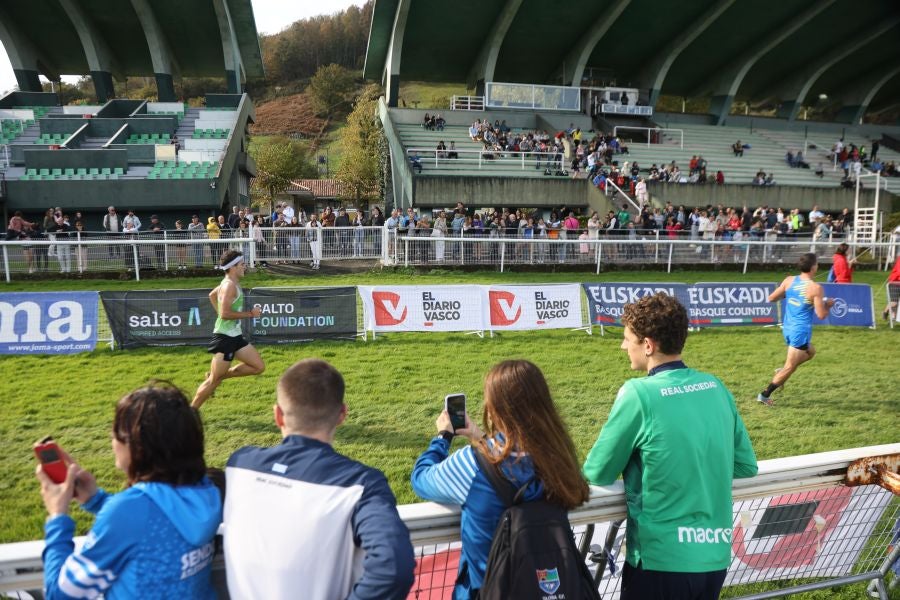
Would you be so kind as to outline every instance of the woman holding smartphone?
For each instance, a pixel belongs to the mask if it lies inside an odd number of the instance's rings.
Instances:
[[[63,453],[67,468],[66,480],[57,485],[38,465],[37,472],[44,503],[49,514],[45,526],[44,575],[46,598],[56,599],[104,597],[108,599],[148,597],[216,598],[210,580],[215,535],[222,516],[220,493],[206,476],[203,429],[200,418],[181,391],[167,384],[152,383],[126,395],[117,403],[112,431],[112,448],[116,467],[127,475],[127,488],[114,496],[97,487],[96,478]],[[68,513],[72,498],[97,517],[83,547],[76,551],[73,542],[75,523]]]
[[[588,487],[581,474],[574,446],[558,413],[543,375],[537,366],[523,359],[500,362],[490,370],[485,379],[483,417],[486,433],[466,415],[466,426],[454,432],[448,412],[443,410],[436,422],[438,434],[415,463],[411,479],[413,489],[423,500],[462,505],[461,531],[462,547],[457,581],[453,596],[455,600],[471,598],[481,588],[494,532],[506,506],[496,493],[486,474],[482,472],[475,453],[479,453],[518,489],[528,484],[524,497],[525,502],[542,499],[569,510],[588,500]],[[449,447],[454,434],[466,437],[471,443],[450,455]]]

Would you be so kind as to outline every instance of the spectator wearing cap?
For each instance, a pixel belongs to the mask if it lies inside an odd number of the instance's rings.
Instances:
[[[149,233],[160,239],[165,236],[165,226],[159,219],[158,215],[154,214],[150,217]],[[158,270],[165,270],[165,245],[162,243],[158,243],[153,245],[156,261],[156,266]]]

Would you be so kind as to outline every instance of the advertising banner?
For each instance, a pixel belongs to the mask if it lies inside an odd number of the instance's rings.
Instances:
[[[70,354],[94,350],[96,345],[98,321],[98,292],[49,292],[45,293],[0,293],[0,354]]]
[[[689,306],[687,305],[691,326],[700,327],[740,326],[745,325],[774,325],[778,323],[777,303],[768,303],[768,296],[778,285],[774,283],[698,283],[688,287]]]
[[[581,290],[578,284],[553,285],[486,286],[487,307],[485,311],[490,328],[494,330],[523,330],[565,328],[577,328],[583,326],[581,306]]]
[[[314,289],[253,289],[248,293],[245,305],[248,309],[259,303],[262,313],[259,317],[244,320],[244,334],[253,344],[274,344],[300,342],[315,339],[354,339],[357,333],[357,293],[355,287]]]
[[[586,293],[589,307],[590,322],[595,325],[621,325],[621,316],[625,304],[633,303],[642,297],[660,292],[676,297],[685,307],[689,307],[688,285],[680,283],[584,283],[583,286]]]
[[[217,316],[210,302],[208,289],[191,289],[187,290],[159,290],[112,292],[101,292],[100,296],[117,346],[124,349],[146,346],[208,345]]]
[[[483,315],[483,303],[484,287],[475,285],[427,285],[423,286],[359,286],[358,290],[363,304],[365,325],[366,330],[377,332],[406,331],[482,331],[487,327]]]
[[[874,327],[875,321],[872,290],[870,286],[861,284],[845,284],[823,283],[824,293],[827,298],[834,298],[835,302],[834,306],[830,309],[828,317],[824,320],[820,320],[813,314],[813,325],[834,325],[847,326]]]

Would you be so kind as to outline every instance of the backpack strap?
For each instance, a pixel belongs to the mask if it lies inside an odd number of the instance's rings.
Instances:
[[[534,478],[529,479],[521,488],[517,488],[511,481],[502,476],[498,466],[491,463],[487,458],[477,447],[473,446],[472,450],[482,471],[499,497],[503,502],[507,508],[522,502],[525,492],[534,480]]]

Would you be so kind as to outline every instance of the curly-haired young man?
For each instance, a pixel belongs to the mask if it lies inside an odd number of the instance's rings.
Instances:
[[[633,370],[646,371],[648,376],[629,380],[621,387],[608,418],[582,469],[589,483],[608,486],[623,474],[628,514],[626,552],[621,596],[623,600],[678,598],[717,599],[731,558],[732,504],[732,478],[751,477],[757,473],[756,458],[745,426],[737,411],[732,395],[718,377],[686,367],[680,356],[688,333],[688,312],[675,298],[659,293],[625,306],[622,322],[625,326],[621,348],[627,352]]]

